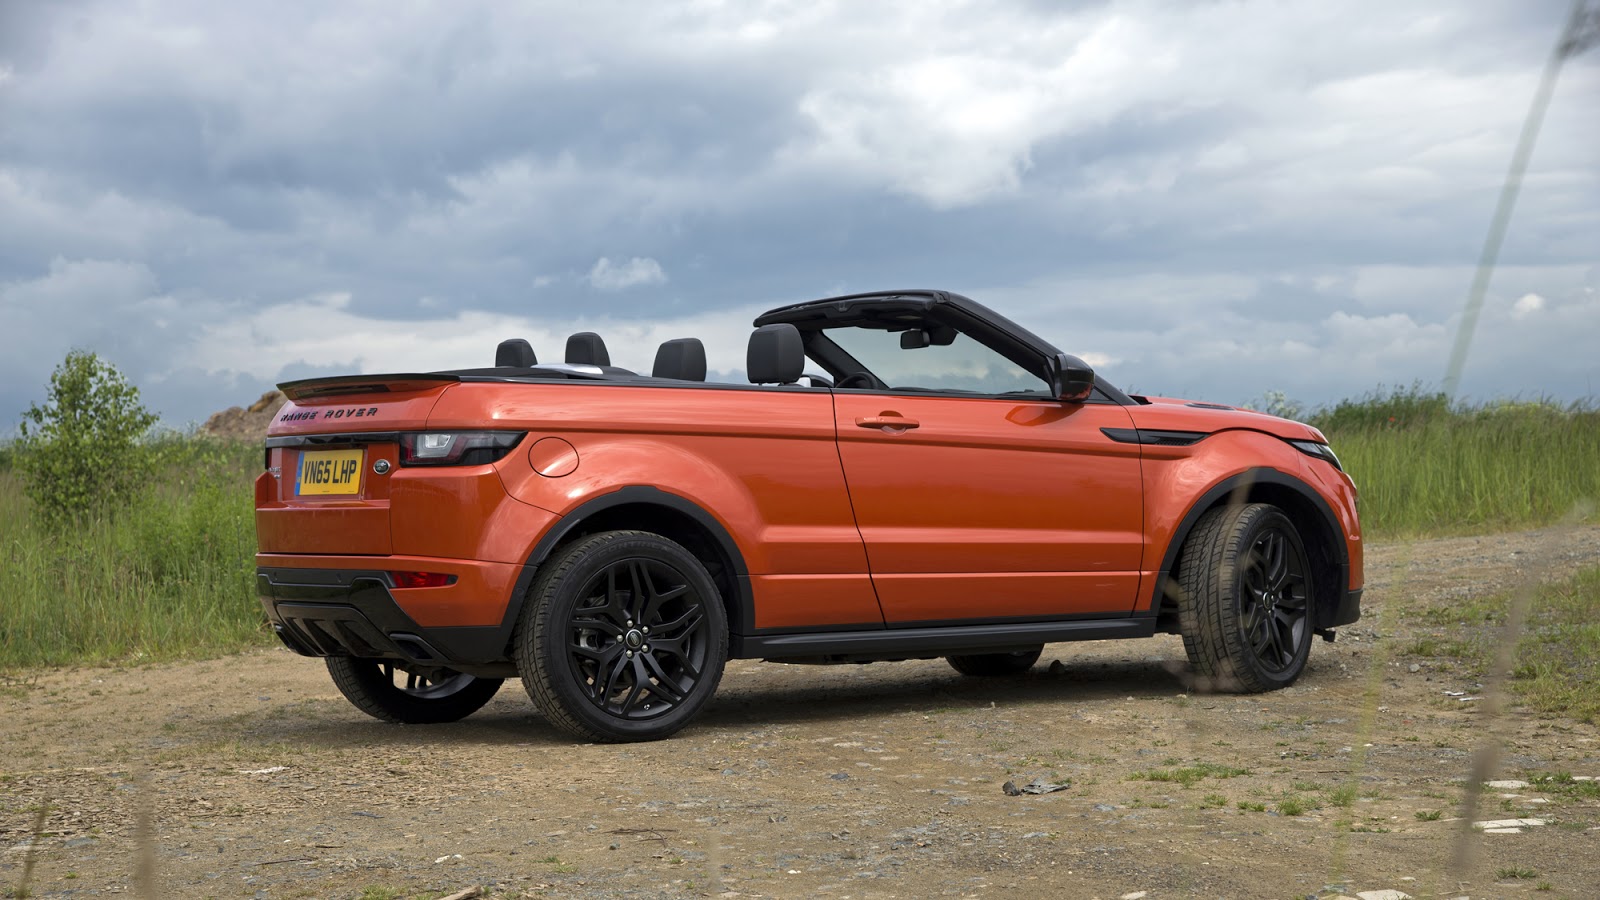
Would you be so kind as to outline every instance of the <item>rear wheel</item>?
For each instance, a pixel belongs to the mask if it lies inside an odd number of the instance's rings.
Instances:
[[[955,655],[946,657],[948,663],[959,673],[969,676],[1003,676],[1019,674],[1030,669],[1042,654],[1042,645],[1026,650],[1002,653]]]
[[[408,671],[392,660],[377,660],[346,657],[327,657],[326,664],[335,685],[350,702],[365,713],[384,721],[407,724],[432,724],[458,721],[481,708],[492,699],[503,683],[502,679],[480,678],[446,669],[423,675]]]
[[[1257,693],[1287,686],[1299,677],[1309,656],[1315,598],[1304,545],[1291,520],[1279,509],[1266,503],[1224,507],[1207,512],[1195,526],[1180,555],[1179,581],[1183,591],[1179,606],[1180,626],[1187,654],[1196,674],[1215,689]]]
[[[716,691],[727,656],[727,625],[720,593],[701,562],[677,543],[656,534],[615,530],[583,538],[560,551],[544,564],[533,586],[516,637],[517,660],[526,689],[543,714],[562,729],[588,740],[611,742],[656,740],[673,734],[691,721]]]

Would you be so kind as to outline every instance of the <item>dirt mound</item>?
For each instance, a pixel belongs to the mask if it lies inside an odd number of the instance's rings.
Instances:
[[[200,433],[228,440],[259,441],[264,439],[269,425],[287,399],[283,393],[275,389],[265,393],[247,408],[235,407],[213,414],[200,428]]]

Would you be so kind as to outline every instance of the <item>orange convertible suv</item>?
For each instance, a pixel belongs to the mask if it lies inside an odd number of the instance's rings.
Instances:
[[[1354,486],[1320,432],[1303,424],[1228,406],[1125,394],[1079,360],[967,297],[924,289],[851,295],[781,307],[758,317],[748,345],[747,384],[707,383],[704,347],[693,337],[663,343],[649,376],[613,366],[598,335],[574,334],[560,363],[540,363],[526,340],[501,342],[493,367],[431,373],[315,378],[281,385],[289,399],[271,428],[256,492],[258,591],[273,629],[292,651],[324,658],[336,685],[356,707],[381,719],[412,724],[458,720],[486,704],[507,677],[519,676],[542,714],[582,739],[623,742],[667,737],[692,720],[714,693],[729,657],[801,663],[850,663],[942,657],[964,675],[1023,673],[1050,642],[1182,634],[1195,680],[1218,690],[1265,691],[1291,684],[1304,669],[1313,638],[1359,618],[1363,560]]]

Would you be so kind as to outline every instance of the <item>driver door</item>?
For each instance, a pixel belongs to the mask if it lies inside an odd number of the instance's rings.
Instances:
[[[1113,402],[1065,403],[1047,396],[1048,388],[978,343],[964,339],[954,348],[971,358],[935,366],[946,374],[920,377],[922,382],[960,383],[963,373],[984,372],[969,389],[918,386],[834,390],[834,406],[840,456],[875,588],[887,623],[891,626],[1127,615],[1135,605],[1143,546],[1143,498],[1138,445],[1111,441],[1100,429],[1134,427],[1129,413]],[[829,337],[870,367],[880,379],[899,384],[910,375],[881,370],[892,363],[876,359],[860,342],[896,337],[888,332],[853,331]],[[995,373],[1008,365],[1023,382],[1021,391],[996,392]],[[915,356],[937,348],[902,351],[911,364],[929,366]]]

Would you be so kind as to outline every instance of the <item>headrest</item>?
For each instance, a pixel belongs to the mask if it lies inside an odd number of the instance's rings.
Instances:
[[[582,364],[602,366],[609,366],[611,361],[603,339],[598,334],[591,332],[584,332],[571,335],[567,340],[565,352],[565,362],[571,364]]]
[[[779,323],[758,327],[750,337],[747,355],[747,373],[750,382],[756,384],[791,384],[798,381],[804,369],[805,357],[800,332],[793,324]]]
[[[652,377],[668,378],[704,382],[707,370],[705,352],[701,340],[693,338],[668,340],[661,344],[656,355],[652,371]]]
[[[537,359],[534,351],[528,341],[524,339],[510,339],[500,342],[496,350],[495,363],[496,367],[531,367],[537,365]]]

